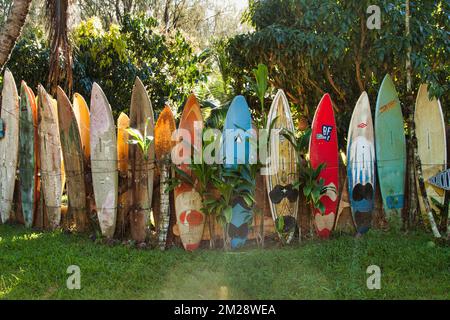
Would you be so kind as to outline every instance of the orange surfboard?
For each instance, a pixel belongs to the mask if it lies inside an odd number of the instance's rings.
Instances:
[[[183,181],[174,191],[175,199],[175,208],[179,233],[184,247],[187,251],[192,251],[198,248],[202,239],[206,218],[202,211],[202,200],[200,195],[192,184]],[[184,171],[188,175],[192,175],[189,164],[194,160],[194,152],[195,138],[202,135],[203,121],[199,104],[194,94],[191,94],[187,101],[180,121],[179,128],[176,134],[177,145],[174,149],[172,155],[172,161],[175,161],[180,170]]]

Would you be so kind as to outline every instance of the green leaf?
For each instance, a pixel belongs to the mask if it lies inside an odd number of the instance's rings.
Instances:
[[[232,208],[233,207],[229,206],[224,210],[223,216],[224,215],[226,223],[231,223],[233,212]]]

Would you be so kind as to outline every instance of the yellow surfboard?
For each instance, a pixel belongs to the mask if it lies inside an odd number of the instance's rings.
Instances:
[[[90,112],[87,104],[84,98],[79,94],[75,92],[73,99],[73,107],[76,119],[78,124],[81,137],[81,141],[84,155],[86,163],[89,163],[90,153]]]

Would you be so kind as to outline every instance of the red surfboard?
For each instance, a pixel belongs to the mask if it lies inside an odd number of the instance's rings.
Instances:
[[[323,213],[316,209],[314,213],[314,218],[317,234],[322,238],[329,238],[334,226],[337,214],[339,181],[339,160],[337,130],[331,99],[329,94],[325,94],[318,106],[315,114],[312,126],[312,132],[309,150],[311,164],[313,168],[317,168],[320,164],[325,163],[326,167],[319,176],[319,179],[323,178],[325,181],[325,186],[332,186],[336,190],[330,190],[321,200],[325,207],[325,212]]]

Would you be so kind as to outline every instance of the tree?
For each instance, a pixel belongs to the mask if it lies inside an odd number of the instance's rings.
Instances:
[[[351,0],[347,1],[327,0],[322,1],[296,0],[272,0],[260,1],[252,0],[244,18],[256,31],[232,37],[228,50],[232,61],[236,68],[232,78],[240,79],[250,76],[252,69],[259,63],[265,63],[268,67],[272,86],[285,90],[298,115],[305,115],[311,120],[320,97],[327,91],[332,94],[337,115],[341,146],[345,145],[344,139],[353,108],[362,90],[366,90],[369,94],[371,101],[375,101],[381,81],[386,73],[392,74],[398,88],[405,88],[406,77],[405,64],[407,44],[411,42],[412,49],[411,62],[414,69],[413,79],[415,83],[428,82],[434,95],[439,96],[444,106],[449,99],[450,85],[448,79],[450,72],[448,60],[450,41],[448,35],[449,21],[448,17],[449,5],[448,1],[436,0],[431,1],[419,0],[411,4],[411,14],[416,18],[411,21],[411,34],[408,38],[405,33],[405,6],[403,1],[380,2],[382,25],[380,29],[368,29],[366,24],[370,15],[366,12],[372,1]],[[248,83],[245,81],[235,80],[237,92],[248,93]],[[403,100],[405,90],[401,90],[401,100]],[[253,104],[256,99],[249,97]]]
[[[12,5],[11,9],[6,22],[0,34],[0,67],[2,70],[9,59],[12,51],[21,33],[26,20],[31,4],[31,0],[15,0]]]

